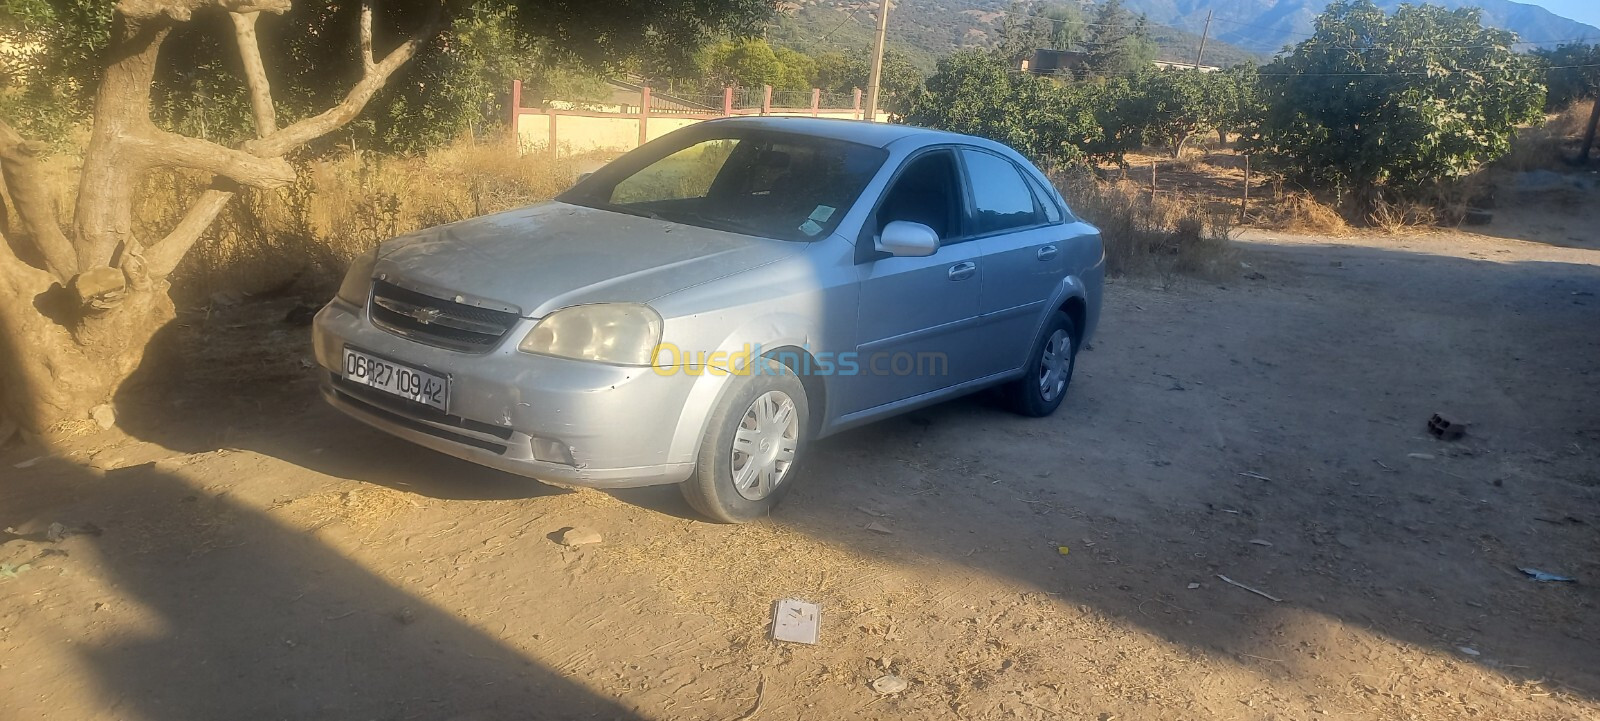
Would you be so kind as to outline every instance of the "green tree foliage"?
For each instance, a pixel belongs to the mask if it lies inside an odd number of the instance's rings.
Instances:
[[[985,137],[1011,146],[1045,166],[1082,162],[1081,148],[1098,139],[1100,134],[1092,109],[1094,99],[1087,86],[1067,86],[1031,74],[1011,72],[1003,57],[984,51],[961,51],[941,60],[935,74],[927,80],[925,93],[914,103],[906,119],[908,123]]]
[[[1086,40],[1089,68],[1096,74],[1107,76],[1137,72],[1150,67],[1156,57],[1157,48],[1151,40],[1147,22],[1142,16],[1136,18],[1124,8],[1122,0],[1106,0],[1097,9]]]
[[[1195,135],[1215,131],[1231,120],[1236,104],[1232,96],[1235,91],[1234,79],[1227,74],[1190,69],[1150,72],[1135,80],[1136,92],[1144,96],[1143,119],[1145,142],[1165,148],[1175,157],[1180,156],[1182,147]],[[1125,121],[1138,121],[1124,117]]]
[[[773,11],[767,0],[613,0],[603,3],[568,3],[549,0],[475,0],[449,3],[454,13],[448,26],[369,103],[362,118],[325,142],[342,143],[351,139],[378,148],[412,150],[482,129],[506,116],[504,104],[511,78],[530,80],[535,95],[560,86],[580,91],[593,85],[595,73],[645,61],[662,72],[689,67],[702,45],[721,34],[747,34]],[[112,3],[102,0],[0,0],[0,38],[15,50],[0,56],[0,112],[33,137],[59,138],[86,121],[109,33]],[[286,123],[333,106],[361,74],[354,45],[360,4],[349,0],[299,0],[286,15],[262,17],[260,35],[281,117]],[[154,98],[156,119],[173,129],[226,143],[249,134],[248,112],[229,20],[223,13],[203,8],[166,43]],[[379,44],[397,41],[421,25],[433,0],[377,0],[375,17]]]
[[[58,141],[64,139],[75,124],[86,117],[102,61],[102,53],[109,40],[112,5],[104,0],[5,0],[0,3],[0,114],[41,140]]]
[[[1516,126],[1538,120],[1546,93],[1535,61],[1512,50],[1513,34],[1483,27],[1477,9],[1447,11],[1432,5],[1405,5],[1389,16],[1369,0],[1337,0],[1316,22],[1316,34],[1262,70],[1261,83],[1267,110],[1252,145],[1269,162],[1286,173],[1317,186],[1356,191],[1358,201],[1370,205],[1386,194],[1411,192],[1437,180],[1458,178],[1507,152]]]
[[[886,51],[882,68],[880,106],[896,115],[905,115],[923,89],[924,76],[906,55],[894,49]],[[816,63],[815,86],[827,93],[843,96],[858,88],[864,91],[868,83],[870,72],[869,60],[865,53],[850,55],[836,51],[825,51],[813,57]]]
[[[1548,87],[1546,109],[1553,111],[1564,109],[1577,100],[1594,98],[1600,94],[1600,44],[1591,45],[1579,43],[1562,45],[1553,49],[1544,49],[1534,51],[1545,67],[1545,81]]]

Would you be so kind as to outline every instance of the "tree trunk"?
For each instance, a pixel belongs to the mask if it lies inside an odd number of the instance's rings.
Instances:
[[[283,156],[353,120],[386,82],[439,28],[443,4],[432,4],[422,29],[381,58],[373,55],[371,0],[362,1],[359,37],[362,76],[338,105],[279,129],[254,26],[261,12],[286,12],[290,0],[122,0],[116,4],[107,62],[96,96],[92,130],[84,156],[71,234],[63,231],[35,158],[43,151],[0,119],[0,180],[13,201],[14,219],[0,209],[0,432],[15,423],[33,434],[45,434],[65,421],[85,420],[96,406],[110,402],[118,387],[149,358],[151,340],[176,316],[165,280],[241,186],[272,189],[294,181],[294,169]],[[215,7],[232,14],[258,137],[237,149],[161,130],[152,122],[150,94],[163,42],[175,24],[189,21],[194,11]],[[211,173],[215,180],[164,238],[137,238],[132,218],[136,181],[158,166],[188,168]]]
[[[115,308],[73,318],[60,318],[59,313],[78,313],[67,290],[56,284],[12,280],[0,284],[0,417],[11,419],[27,433],[45,436],[68,421],[86,420],[92,408],[110,402],[121,383],[141,365],[157,332],[176,316],[165,283],[137,283]]]

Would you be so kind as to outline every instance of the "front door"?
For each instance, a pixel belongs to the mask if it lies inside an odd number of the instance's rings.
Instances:
[[[891,185],[858,243],[866,244],[858,252],[859,297],[855,373],[840,369],[848,377],[847,392],[841,395],[839,410],[845,415],[926,394],[976,378],[977,369],[972,356],[981,338],[977,315],[984,271],[978,244],[963,241],[960,185],[953,151],[938,149],[911,158]],[[872,243],[885,225],[897,220],[921,223],[934,229],[941,239],[941,249],[927,257],[888,257],[872,251]]]

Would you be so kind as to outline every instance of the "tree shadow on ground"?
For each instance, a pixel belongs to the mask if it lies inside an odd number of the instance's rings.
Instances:
[[[1020,420],[977,400],[949,402],[911,419],[889,420],[819,444],[805,482],[772,519],[800,532],[866,550],[887,544],[910,554],[1013,579],[1180,645],[1248,665],[1283,654],[1273,639],[1311,613],[1454,657],[1469,643],[1494,655],[1464,660],[1513,677],[1554,679],[1576,694],[1600,700],[1600,629],[1594,587],[1534,585],[1513,570],[1529,556],[1558,561],[1577,576],[1600,578],[1589,526],[1543,527],[1533,518],[1540,503],[1552,506],[1596,499],[1571,489],[1587,456],[1538,461],[1582,437],[1600,377],[1576,365],[1600,358],[1600,267],[1573,263],[1494,263],[1376,248],[1285,247],[1251,252],[1266,279],[1191,299],[1151,321],[1127,308],[1108,317],[1063,413],[1047,421]],[[294,329],[259,351],[227,328],[213,328],[189,365],[188,386],[174,396],[130,393],[118,403],[128,430],[140,438],[188,452],[240,446],[328,474],[447,498],[514,497],[537,484],[438,456],[341,419],[316,398],[313,372],[300,367],[304,330]],[[1451,447],[1471,475],[1390,469],[1417,446],[1420,424],[1439,402],[1453,402],[1477,416],[1488,445]],[[126,582],[209,624],[223,624],[228,613],[186,606],[182,594],[208,582],[173,569],[141,565],[124,570]],[[291,617],[291,623],[311,627],[350,608],[385,609],[407,600],[370,577]],[[1028,439],[1045,428],[1061,435],[1054,445],[974,447],[965,440],[986,431]],[[673,489],[648,489],[618,495],[671,515],[686,515]],[[863,505],[891,515],[895,534],[890,541],[861,530]],[[277,553],[242,549],[244,565],[259,563],[278,576],[297,574]],[[1222,574],[1275,590],[1286,599],[1276,604],[1219,583]],[[418,679],[386,655],[371,662],[397,675],[397,694]],[[264,589],[252,611],[268,612],[295,595]],[[382,617],[368,615],[373,641],[386,641]],[[275,648],[269,663],[288,664],[293,652]],[[317,563],[332,569],[348,562],[326,553]],[[1192,582],[1205,582],[1206,594],[1182,595]],[[1206,419],[1200,427],[1175,425],[1176,418]],[[1571,511],[1600,523],[1592,506]],[[1355,302],[1330,302],[1333,294],[1357,294]],[[1472,453],[1503,460],[1470,465]],[[1270,673],[1294,673],[1293,658]],[[246,312],[232,322],[258,327]],[[283,643],[258,633],[250,643]],[[1270,548],[1247,543],[1270,536]]]
[[[72,640],[50,646],[80,656],[87,678],[66,674],[58,683],[80,691],[64,699],[57,685],[37,697],[19,692],[3,705],[38,703],[35,712],[164,719],[285,718],[634,719],[643,717],[537,663],[526,649],[527,639],[495,639],[404,589],[404,579],[380,577],[309,534],[286,527],[223,492],[209,491],[150,464],[99,474],[65,461],[51,459],[14,474],[0,489],[10,498],[0,505],[0,525],[36,523],[44,515],[93,521],[93,534],[74,535],[58,546],[32,533],[6,534],[0,543],[39,544],[43,566],[60,566],[62,583],[92,566],[112,590],[100,597],[139,619],[134,630],[107,637],[75,639],[64,629],[43,628],[38,614],[10,634],[58,635]],[[28,484],[64,489],[75,499],[26,493]],[[37,571],[10,582],[30,584],[57,577]],[[54,599],[89,612],[89,599]]]

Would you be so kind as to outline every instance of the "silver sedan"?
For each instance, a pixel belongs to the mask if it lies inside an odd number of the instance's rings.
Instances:
[[[1008,147],[978,138],[898,125],[796,118],[741,118],[700,123],[644,145],[584,178],[555,201],[420,231],[387,242],[355,260],[335,298],[316,317],[314,335],[327,401],[352,417],[412,442],[477,463],[553,483],[600,487],[678,483],[693,507],[716,521],[741,522],[764,515],[795,483],[812,439],[995,385],[1023,415],[1046,416],[1063,403],[1078,350],[1094,332],[1101,305],[1104,257],[1098,230],[1077,218],[1036,167]]]

